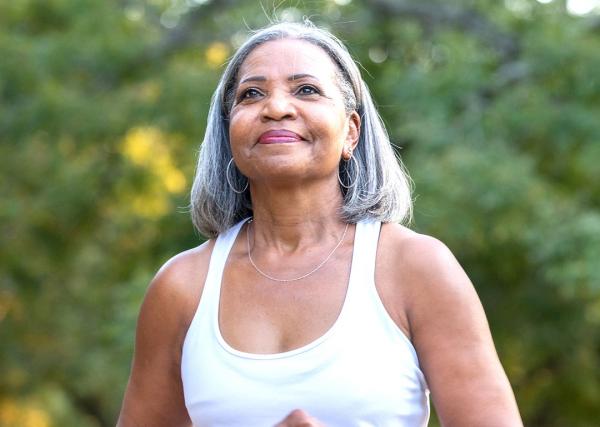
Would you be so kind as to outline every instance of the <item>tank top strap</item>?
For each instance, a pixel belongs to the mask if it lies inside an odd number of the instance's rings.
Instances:
[[[359,319],[365,306],[365,301],[369,301],[372,297],[370,290],[375,286],[374,281],[376,254],[379,235],[380,221],[362,220],[357,223],[355,233],[351,272],[349,280],[345,305],[340,318]]]
[[[357,269],[357,274],[362,282],[373,283],[374,279],[378,241],[381,225],[381,221],[365,220],[357,223],[355,242],[355,248],[357,265],[352,266]]]
[[[242,227],[250,218],[246,218],[233,226],[224,232],[218,235],[210,259],[208,271],[200,302],[199,311],[206,312],[211,310],[215,305],[214,301],[218,301],[223,272],[230,251]]]

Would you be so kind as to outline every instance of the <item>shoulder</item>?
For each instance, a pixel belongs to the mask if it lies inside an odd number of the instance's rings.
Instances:
[[[177,254],[167,261],[158,271],[149,285],[144,301],[144,305],[160,306],[161,308],[181,317],[180,321],[184,323],[191,320],[202,291],[206,277],[215,240],[209,240],[199,246]]]
[[[389,301],[387,305],[402,311],[400,316],[404,316],[411,336],[413,336],[421,321],[427,321],[428,317],[434,313],[443,314],[446,308],[463,304],[472,305],[479,305],[479,300],[469,279],[450,249],[442,242],[436,238],[418,233],[398,224],[387,223],[382,225],[378,250],[378,269],[384,272],[387,293],[382,296]]]
[[[418,233],[402,225],[393,223],[386,223],[382,225],[380,240],[380,246],[386,250],[394,253],[397,259],[404,268],[408,268],[415,273],[432,273],[432,266],[436,270],[453,264],[457,261],[447,246],[441,241],[434,237],[427,235]]]
[[[187,287],[198,282],[198,273],[208,269],[211,255],[214,244],[214,240],[209,240],[198,246],[180,253],[174,256],[164,263],[158,271],[151,283],[150,288],[154,287],[171,289],[173,291],[185,291]]]
[[[398,275],[406,286],[414,287],[421,291],[440,291],[444,288],[471,285],[463,281],[466,277],[464,271],[451,251],[443,242],[434,237],[418,233],[398,224],[387,223],[382,226],[379,248],[385,258],[394,262],[389,265]]]
[[[188,328],[192,320],[202,292],[207,273],[214,241],[208,241],[199,246],[181,253],[171,258],[161,267],[152,280],[149,285],[140,310],[137,327],[137,347],[143,341],[149,349],[157,347],[177,349],[182,343]]]
[[[469,278],[449,248],[439,240],[433,237],[417,233],[396,224],[387,224],[382,228],[380,248],[393,255],[384,255],[389,265],[389,274],[393,279],[391,285],[396,290],[394,294],[400,296],[412,339],[417,346],[425,337],[430,338],[441,335],[459,336],[466,329],[475,329],[485,335],[488,327],[483,308],[475,289]]]

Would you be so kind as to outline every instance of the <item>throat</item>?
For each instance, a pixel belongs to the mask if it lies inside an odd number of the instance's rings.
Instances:
[[[246,244],[248,261],[257,273],[263,277],[274,282],[285,283],[300,281],[314,274],[322,268],[331,258],[338,249],[343,243],[346,237],[349,225],[347,222],[338,241],[326,254],[321,260],[316,262],[314,266],[302,274],[286,275],[286,277],[282,277],[276,276],[262,268],[258,266],[252,255],[252,248],[256,249],[256,245],[251,245],[251,230],[254,230],[252,218],[250,219],[246,228]],[[255,236],[254,235],[253,242],[256,241]]]

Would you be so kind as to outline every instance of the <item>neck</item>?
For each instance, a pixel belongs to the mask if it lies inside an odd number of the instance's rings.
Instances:
[[[339,218],[339,212],[343,202],[342,195],[336,181],[335,185],[304,185],[300,188],[273,188],[262,186],[258,188],[251,186],[251,193],[253,204],[253,237],[254,245],[261,247],[268,247],[285,252],[293,252],[300,249],[338,239],[346,224]]]

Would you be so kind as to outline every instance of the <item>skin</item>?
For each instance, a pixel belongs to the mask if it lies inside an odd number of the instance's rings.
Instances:
[[[246,243],[248,237],[253,259],[262,270],[277,278],[294,278],[314,269],[340,240],[345,226],[336,214],[343,200],[337,179],[339,160],[348,159],[359,138],[360,120],[356,113],[346,114],[335,74],[335,66],[323,50],[304,41],[286,39],[264,43],[253,51],[244,62],[239,72],[235,103],[230,114],[230,138],[235,164],[248,178],[253,201],[254,221],[242,229],[229,255],[222,282],[219,323],[222,336],[231,347],[244,352],[265,354],[287,351],[308,344],[324,334],[336,320],[342,306],[348,282],[355,227],[350,225],[345,239],[329,261],[314,274],[287,287],[263,277],[249,264]],[[513,393],[497,356],[483,309],[473,286],[451,252],[439,241],[396,224],[383,224],[379,241],[375,282],[383,304],[400,329],[410,338],[416,349],[442,426],[522,426]],[[191,426],[184,403],[180,373],[181,347],[201,295],[214,242],[209,242],[178,255],[163,266],[149,287],[139,316],[133,365],[118,426]],[[321,426],[320,422],[300,408],[282,415],[278,427]],[[291,143],[259,144],[260,135],[272,129],[288,129],[302,137]]]

